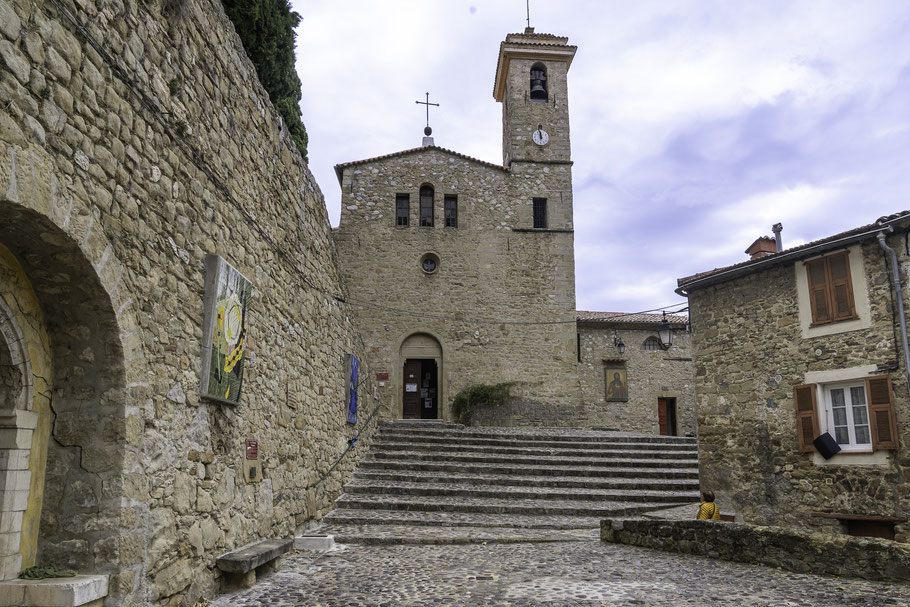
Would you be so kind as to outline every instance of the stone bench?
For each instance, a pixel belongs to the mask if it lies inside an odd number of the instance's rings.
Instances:
[[[254,543],[237,550],[223,554],[216,559],[216,566],[223,572],[229,585],[249,588],[255,583],[257,570],[261,573],[277,569],[281,556],[292,549],[294,542],[293,538],[264,540]]]

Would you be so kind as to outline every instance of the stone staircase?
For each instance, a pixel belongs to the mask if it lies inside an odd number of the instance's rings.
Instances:
[[[595,539],[601,518],[639,514],[699,503],[696,439],[570,429],[472,427],[435,421],[399,421],[382,423],[374,445],[323,522],[320,533],[333,534],[339,543],[459,543],[553,541]]]

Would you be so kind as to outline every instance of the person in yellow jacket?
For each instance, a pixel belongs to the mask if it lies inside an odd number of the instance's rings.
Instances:
[[[700,505],[698,513],[696,517],[697,520],[720,520],[720,512],[718,507],[714,501],[716,497],[712,491],[706,491],[702,493],[703,501]]]

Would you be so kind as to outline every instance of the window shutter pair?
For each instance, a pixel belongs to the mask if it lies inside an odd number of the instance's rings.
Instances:
[[[856,317],[847,251],[814,260],[805,263],[807,273],[813,325],[851,319]]]
[[[873,450],[898,450],[899,446],[891,380],[887,375],[866,378],[866,389],[870,420],[872,443]],[[794,387],[794,399],[796,411],[797,435],[800,452],[811,452],[816,450],[812,441],[820,434],[816,393],[816,384],[805,384]]]

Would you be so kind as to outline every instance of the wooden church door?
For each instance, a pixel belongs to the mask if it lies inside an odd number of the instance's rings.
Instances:
[[[421,419],[420,383],[421,364],[420,360],[406,359],[403,370],[403,419]]]

